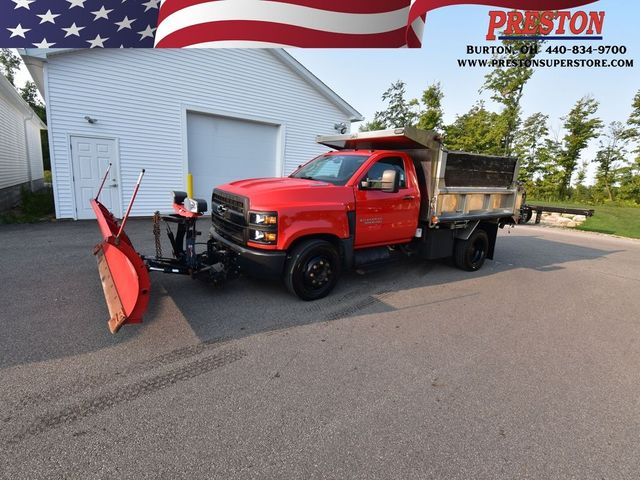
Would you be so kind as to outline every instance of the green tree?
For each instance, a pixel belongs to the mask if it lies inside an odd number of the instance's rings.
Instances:
[[[421,99],[423,107],[419,113],[417,125],[420,128],[427,130],[434,130],[440,133],[442,131],[443,123],[443,115],[442,102],[444,95],[440,82],[436,82],[425,89],[422,95]]]
[[[398,80],[392,84],[382,95],[382,101],[388,103],[385,110],[376,112],[373,121],[366,123],[360,127],[360,131],[365,131],[388,128],[398,128],[406,126],[414,126],[417,119],[416,107],[419,105],[416,99],[406,100],[406,85],[404,81]]]
[[[23,99],[27,102],[42,121],[46,124],[46,108],[42,101],[40,100],[35,83],[31,81],[27,81],[23,87],[18,90]],[[50,155],[48,137],[46,130],[42,130],[40,133],[43,156],[43,164],[45,170],[50,170]]]
[[[7,79],[11,84],[15,86],[15,74],[19,69],[21,65],[21,61],[20,57],[13,52],[12,49],[2,48],[0,51],[0,71]]]
[[[640,205],[640,157],[637,157],[633,162],[624,166],[619,169],[619,181],[620,185],[619,190],[619,198],[622,200],[631,201]]]
[[[582,161],[579,166],[576,172],[576,179],[575,186],[573,194],[575,201],[580,202],[585,202],[589,200],[590,194],[590,188],[585,185],[587,174],[587,170],[590,162],[586,161]]]
[[[31,107],[36,113],[42,121],[46,124],[46,110],[44,105],[40,99],[38,94],[36,84],[32,81],[27,81],[24,86],[19,89],[19,92],[22,97]]]
[[[404,81],[398,80],[389,87],[382,95],[382,100],[388,102],[387,109],[380,113],[379,119],[383,121],[389,128],[396,128],[415,125],[417,117],[416,108],[418,103],[416,99],[406,100],[406,85]]]
[[[359,131],[364,132],[366,131],[383,130],[387,128],[387,125],[385,124],[379,119],[374,118],[372,121],[361,124],[359,128]]]
[[[627,128],[625,134],[625,139],[636,144],[632,152],[635,156],[633,160],[619,169],[619,180],[620,184],[619,191],[619,195],[620,199],[634,202],[640,205],[640,91],[638,91],[634,97],[632,104],[632,112],[627,121]]]
[[[491,92],[491,99],[502,105],[503,109],[500,114],[502,118],[499,125],[503,128],[502,134],[503,154],[511,156],[514,137],[520,123],[521,109],[520,105],[525,86],[533,74],[533,67],[526,67],[526,62],[533,59],[537,54],[538,48],[542,45],[542,41],[518,40],[508,40],[502,42],[506,53],[495,56],[496,60],[503,61],[506,67],[497,67],[485,76],[485,81],[480,91],[486,90]]]
[[[557,199],[559,195],[559,187],[563,172],[556,161],[562,150],[561,142],[556,138],[546,138],[543,145],[539,149],[537,154],[541,175],[536,178],[533,183],[528,189],[528,195],[532,198],[551,201]]]
[[[572,176],[574,173],[582,152],[586,147],[591,139],[596,138],[602,126],[602,121],[595,115],[597,111],[599,104],[596,100],[589,96],[585,96],[578,100],[574,106],[568,114],[562,118],[563,122],[563,126],[566,132],[563,141],[563,148],[558,157],[558,164],[562,170],[562,174],[560,188],[560,194],[561,198],[567,198],[570,191],[570,184]]]
[[[473,106],[470,111],[457,117],[453,123],[444,127],[445,146],[450,149],[479,153],[500,155],[504,149],[502,143],[502,128],[500,115],[489,111],[485,108],[484,104],[481,100]]]
[[[632,111],[627,122],[629,129],[629,133],[634,137],[640,136],[640,89],[634,97],[632,104]]]
[[[619,171],[620,163],[624,161],[625,153],[625,147],[627,135],[625,125],[620,122],[614,121],[609,124],[608,131],[603,135],[604,139],[600,143],[600,147],[596,155],[597,170],[596,177],[596,189],[604,190],[609,201],[613,201],[613,196],[612,187],[616,182]]]
[[[636,143],[636,147],[633,151],[637,158],[640,158],[640,89],[633,98],[632,105],[632,111],[627,121],[626,139],[627,139]]]
[[[541,173],[543,168],[539,154],[541,149],[544,148],[549,132],[548,127],[549,116],[538,112],[526,118],[514,136],[513,154],[521,160],[519,175],[519,180],[526,183],[531,183],[536,175]]]

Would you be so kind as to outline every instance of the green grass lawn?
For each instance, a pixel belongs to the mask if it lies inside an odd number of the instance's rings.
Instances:
[[[546,202],[527,199],[527,203],[531,204],[560,206],[591,209],[595,210],[594,216],[589,218],[581,225],[576,229],[597,232],[635,238],[640,238],[640,207],[630,207],[607,205],[589,205],[566,202]]]

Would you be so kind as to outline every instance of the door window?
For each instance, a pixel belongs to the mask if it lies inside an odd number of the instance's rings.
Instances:
[[[385,157],[385,158],[378,160],[369,170],[365,175],[364,180],[368,181],[370,185],[375,186],[381,185],[383,173],[386,170],[395,170],[400,180],[400,188],[406,188],[406,179],[403,159],[399,157]]]

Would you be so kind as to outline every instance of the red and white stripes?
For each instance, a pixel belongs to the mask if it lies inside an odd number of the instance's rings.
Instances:
[[[596,0],[162,0],[155,39],[155,47],[308,47],[336,48],[417,47],[421,46],[427,11],[444,6],[458,4],[471,4],[488,5],[507,8],[542,9],[568,8],[590,3]]]

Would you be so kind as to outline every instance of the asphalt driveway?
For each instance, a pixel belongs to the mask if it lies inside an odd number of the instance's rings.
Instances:
[[[219,288],[176,276],[152,273],[152,297],[145,323],[111,335],[106,328],[107,311],[91,248],[100,238],[93,221],[0,227],[0,478],[334,478],[391,479],[638,478],[640,463],[640,241],[528,225],[499,233],[496,258],[477,273],[460,272],[447,262],[404,262],[377,273],[345,275],[333,295],[313,303],[298,301],[281,286],[244,278]],[[150,220],[131,220],[128,230],[135,245],[145,254],[153,248]]]

